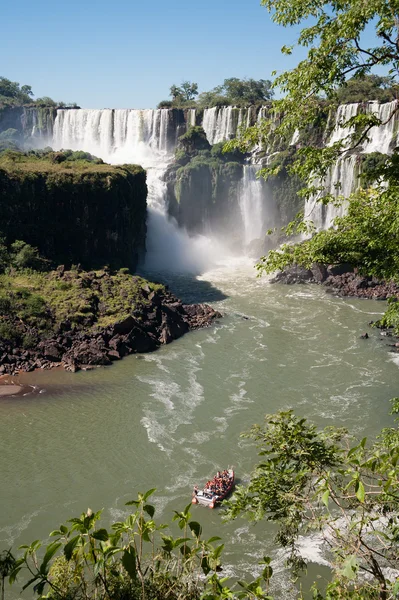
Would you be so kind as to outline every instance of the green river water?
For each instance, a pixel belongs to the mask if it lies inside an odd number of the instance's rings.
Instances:
[[[36,386],[34,392],[22,397],[0,398],[1,475],[0,480],[0,550],[43,538],[59,524],[89,508],[104,509],[105,523],[127,515],[125,502],[136,497],[137,492],[157,487],[154,499],[159,520],[170,523],[173,511],[182,509],[190,502],[192,485],[206,481],[217,469],[234,465],[238,478],[245,481],[257,459],[255,448],[239,435],[267,413],[291,407],[320,425],[344,425],[360,436],[374,436],[380,428],[391,424],[389,398],[398,395],[399,363],[378,330],[369,330],[370,340],[359,339],[360,334],[368,330],[367,324],[384,310],[384,303],[332,297],[319,286],[271,286],[266,279],[256,279],[254,268],[246,261],[225,264],[196,279],[181,276],[168,278],[172,291],[186,301],[208,301],[225,316],[213,327],[189,334],[154,353],[128,357],[108,368],[74,374],[59,371],[39,372],[23,376],[20,381]],[[206,536],[220,535],[225,543],[225,574],[249,577],[257,572],[257,560],[267,553],[273,557],[276,574],[274,588],[286,591],[277,597],[289,597],[283,554],[273,547],[271,529],[261,524],[253,526],[242,520],[223,525],[219,511],[193,506],[195,517],[203,524]],[[317,536],[302,539],[303,554],[313,561],[306,583],[324,575],[326,560]],[[20,585],[7,590],[6,598],[19,597]]]

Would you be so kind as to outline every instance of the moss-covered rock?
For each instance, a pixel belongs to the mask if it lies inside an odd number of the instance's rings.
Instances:
[[[73,371],[83,366],[106,365],[130,353],[151,351],[178,338],[191,329],[208,325],[222,315],[206,305],[184,305],[163,286],[129,274],[125,268],[113,273],[108,269],[87,272],[80,269],[65,271],[64,266],[45,274],[32,271],[16,271],[0,276],[0,373],[14,373],[20,370],[30,371],[36,368],[49,368],[60,363]]]
[[[73,160],[61,159],[60,153],[49,153],[42,156],[12,152],[6,152],[0,155],[0,228],[8,243],[21,239],[39,249],[40,254],[56,263],[79,264],[88,269],[106,264],[116,268],[124,266],[134,269],[145,248],[146,222],[146,202],[147,192],[145,171],[141,167],[134,165],[113,166],[97,163],[101,161],[83,159]]]

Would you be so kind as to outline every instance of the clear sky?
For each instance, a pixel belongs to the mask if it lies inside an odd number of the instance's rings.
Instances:
[[[186,80],[198,83],[200,91],[210,90],[228,77],[269,79],[273,70],[281,71],[292,67],[305,54],[301,51],[288,58],[280,53],[281,45],[295,43],[299,29],[285,29],[274,24],[265,8],[260,6],[260,0],[151,0],[51,0],[3,0],[0,4],[0,75],[20,83],[31,85],[36,97],[49,96],[57,101],[74,102],[85,108],[154,108],[160,100],[168,99],[170,86]]]
[[[221,84],[226,77],[247,77],[269,79],[274,69],[282,70],[294,64],[293,59],[280,54],[280,46],[296,41],[296,33],[273,24],[266,9],[259,5],[259,0],[169,0],[165,2],[158,0],[63,0],[59,1],[35,0],[4,0],[0,4],[0,75],[23,84],[31,85],[36,97],[47,95],[57,101],[74,102],[86,108],[153,108],[161,100],[168,98],[170,86],[186,80],[197,82],[202,92]]]

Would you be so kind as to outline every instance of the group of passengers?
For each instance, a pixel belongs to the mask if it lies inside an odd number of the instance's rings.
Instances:
[[[230,484],[230,476],[229,471],[225,470],[221,472],[219,470],[215,477],[207,482],[204,489],[204,493],[207,495],[219,495],[217,496],[223,495],[226,490]]]

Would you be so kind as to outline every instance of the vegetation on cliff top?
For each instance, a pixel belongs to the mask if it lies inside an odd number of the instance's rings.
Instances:
[[[30,105],[28,106],[71,107],[75,108],[78,106],[74,103],[66,104],[63,102],[56,102],[47,96],[42,97],[35,100],[33,98],[34,94],[30,85],[21,85],[17,82],[14,82],[4,77],[0,77],[0,107],[5,106],[15,106]]]
[[[222,84],[209,91],[203,92],[198,95],[198,84],[187,81],[184,81],[180,86],[172,85],[170,89],[171,101],[166,100],[159,103],[158,108],[204,108],[208,107],[232,105],[238,106],[259,105],[268,101],[272,98],[273,93],[271,81],[267,80],[241,79],[234,77],[225,80]]]
[[[89,331],[94,328],[105,327],[122,320],[134,312],[149,304],[148,296],[152,291],[165,290],[162,285],[149,282],[140,277],[129,274],[128,269],[121,269],[116,272],[101,270],[86,272],[76,267],[66,272],[62,269],[57,271],[41,272],[30,269],[16,269],[12,267],[0,276],[0,339],[9,340],[18,338],[18,328],[10,324],[18,321],[25,332],[28,327],[35,327],[37,335],[46,337],[57,333],[61,330],[66,331],[77,329]],[[24,242],[17,242],[20,246]]]
[[[33,150],[25,153],[20,151],[6,150],[0,153],[0,169],[4,169],[9,173],[65,173],[69,172],[84,173],[112,174],[114,172],[122,176],[128,173],[136,174],[144,171],[142,167],[138,165],[119,165],[115,166],[104,163],[102,159],[96,157],[87,152],[70,150],[54,151],[50,148],[42,150]]]
[[[147,192],[145,171],[138,165],[127,165],[111,166],[85,152],[63,151],[59,152],[43,151],[24,153],[6,151],[0,155],[0,188],[2,196],[0,207],[0,227],[9,244],[20,238],[37,248],[44,257],[58,264],[80,264],[87,269],[108,265],[113,268],[128,267],[134,270],[145,247]]]

